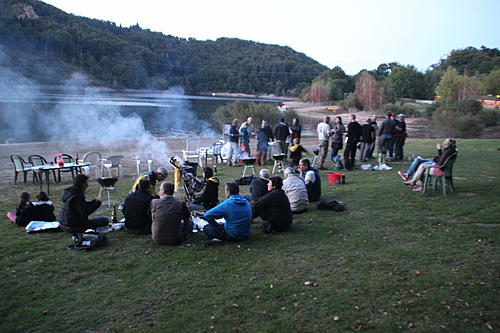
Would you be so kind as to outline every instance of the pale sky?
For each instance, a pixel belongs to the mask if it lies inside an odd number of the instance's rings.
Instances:
[[[500,0],[329,0],[266,0],[241,1],[235,0],[178,0],[174,1],[164,0],[46,0],[45,2],[72,14],[111,21],[126,27],[138,23],[141,27],[182,38],[195,38],[199,40],[214,40],[220,37],[232,37],[291,47],[296,51],[304,53],[327,67],[341,66],[348,74],[355,74],[362,69],[375,69],[379,64],[396,61],[404,65],[411,64],[423,71],[453,50],[470,46],[496,48],[500,47]]]

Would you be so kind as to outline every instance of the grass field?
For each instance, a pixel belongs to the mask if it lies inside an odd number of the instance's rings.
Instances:
[[[347,211],[339,213],[312,209],[306,214],[295,216],[292,231],[281,234],[261,234],[255,222],[250,241],[203,248],[203,234],[197,233],[182,247],[161,247],[152,243],[148,236],[137,236],[118,231],[109,233],[109,246],[89,252],[78,252],[65,249],[72,242],[66,233],[27,234],[4,218],[1,224],[0,332],[333,332],[354,331],[475,332],[500,330],[499,267],[500,183],[498,173],[500,162],[500,141],[458,140],[459,156],[455,166],[456,193],[444,197],[438,191],[423,195],[404,186],[395,171],[405,169],[409,163],[393,164],[394,171],[357,171],[347,173],[347,185],[327,185],[327,172],[322,172],[323,196],[346,202]],[[12,193],[10,199],[0,203],[2,214],[14,209],[17,196],[23,189],[35,194],[38,187],[28,183],[4,187],[2,191]],[[436,140],[409,141],[406,150],[408,154],[434,156]],[[242,168],[221,168],[218,176],[223,183],[241,176]],[[120,195],[124,197],[134,178],[127,178],[118,182]],[[60,189],[69,186],[65,184],[53,191],[51,196],[59,208]],[[97,193],[98,186],[93,182],[87,192],[90,198]],[[96,215],[111,214],[106,205]],[[242,187],[245,194],[249,187]]]

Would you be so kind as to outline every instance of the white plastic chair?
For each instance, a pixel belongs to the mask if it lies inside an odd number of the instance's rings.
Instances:
[[[88,174],[93,169],[95,169],[96,174],[96,178],[100,178],[101,174],[100,165],[102,158],[101,154],[98,152],[87,152],[83,157],[83,162],[86,162],[91,164],[88,166],[82,167],[83,171]]]
[[[106,167],[107,171],[108,169],[109,177],[112,177],[112,169],[116,169],[116,176],[119,177],[123,177],[121,161],[124,157],[123,155],[113,155],[115,156],[110,156],[103,160],[102,163],[102,168]]]

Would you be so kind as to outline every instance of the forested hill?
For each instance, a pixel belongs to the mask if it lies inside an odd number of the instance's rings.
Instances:
[[[118,88],[146,88],[163,89],[180,84],[189,93],[220,91],[250,93],[272,93],[281,95],[301,90],[310,83],[312,79],[328,69],[316,61],[287,47],[277,46],[230,38],[221,38],[214,41],[201,41],[194,39],[184,39],[140,28],[138,25],[124,28],[108,22],[71,15],[43,2],[34,0],[1,0],[0,5],[0,45],[16,68],[30,78],[46,84],[57,84],[75,71],[86,73],[94,84]]]

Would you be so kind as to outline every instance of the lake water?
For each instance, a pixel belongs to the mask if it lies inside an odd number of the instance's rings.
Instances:
[[[173,93],[121,92],[88,88],[76,89],[63,90],[17,89],[15,94],[0,93],[0,143],[10,142],[57,141],[70,140],[90,140],[132,138],[150,134],[156,137],[171,137],[212,136],[221,132],[221,128],[210,118],[217,108],[232,101],[243,99],[194,96],[189,96]],[[243,101],[255,101],[261,103],[273,103],[277,105],[281,101],[273,100],[246,99]]]

